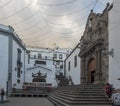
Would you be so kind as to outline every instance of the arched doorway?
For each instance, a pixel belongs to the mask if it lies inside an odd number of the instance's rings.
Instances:
[[[94,83],[95,81],[95,77],[96,65],[96,60],[93,58],[89,60],[88,65],[88,83]]]

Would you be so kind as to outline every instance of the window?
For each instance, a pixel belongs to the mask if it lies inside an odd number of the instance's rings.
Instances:
[[[20,78],[21,72],[22,63],[21,60],[21,51],[18,47],[17,52],[17,77]]]
[[[22,67],[21,56],[21,52],[22,52],[18,47],[17,52],[17,66],[18,66]]]
[[[30,64],[30,54],[28,54],[28,64]]]
[[[60,62],[58,61],[56,61],[56,65],[60,65]]]
[[[68,69],[70,72],[70,60],[68,63]]]
[[[59,54],[59,59],[62,59],[63,57],[63,55],[61,54]]]
[[[63,69],[63,65],[60,65],[60,69]]]
[[[17,79],[17,83],[20,83],[20,81],[21,80]]]
[[[39,52],[38,55],[38,59],[41,59],[42,56]]]
[[[74,59],[74,67],[78,66],[77,65],[77,56],[75,56]]]
[[[21,51],[18,47],[17,52],[17,61],[21,62]]]
[[[18,67],[17,73],[17,77],[20,78],[21,72],[21,68]]]
[[[47,56],[45,56],[45,60],[47,60]]]
[[[35,64],[39,64],[46,65],[46,61],[40,61],[36,60],[35,63]]]
[[[57,58],[57,54],[55,54],[54,53],[53,58]]]
[[[36,59],[36,55],[34,55],[34,59]]]

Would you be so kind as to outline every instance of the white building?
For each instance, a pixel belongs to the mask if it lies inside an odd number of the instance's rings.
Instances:
[[[70,54],[71,50],[70,48],[65,48],[65,49],[57,47],[53,50],[53,64],[55,65],[56,71],[56,75],[60,75],[60,73],[64,75],[64,61],[69,54]]]
[[[109,55],[110,53],[109,58],[109,81],[115,88],[119,88],[120,90],[120,44],[119,46],[120,40],[120,0],[114,0],[113,3],[113,8],[110,10],[109,15]]]
[[[71,52],[65,60],[64,63],[65,61],[65,75],[69,80],[73,82],[73,84],[77,85],[80,84],[80,76],[81,78],[80,73],[80,57],[78,55],[80,51],[79,44],[80,46],[79,42],[76,46]]]
[[[43,74],[47,74],[46,82],[48,83],[52,83],[53,86],[57,86],[58,81],[57,83],[56,75],[60,75],[58,74],[63,73],[64,75],[64,61],[66,57],[70,52],[70,49],[63,49],[56,47],[55,49],[43,48],[33,47],[29,47],[27,48],[28,52],[28,57],[26,57],[26,67],[25,78],[25,82],[32,82],[33,78],[32,77],[32,73],[38,73],[39,71]]]
[[[29,53],[28,54],[28,59],[26,56],[26,67],[25,78],[25,82],[27,82],[31,83],[33,79],[32,74],[32,73],[34,74],[39,72],[39,71],[43,74],[45,74],[43,75],[47,74],[46,83],[50,83],[53,85],[51,86],[56,86],[57,83],[55,77],[55,66],[53,64],[53,55],[50,51],[52,50],[50,49],[40,48],[34,47],[31,47],[27,48],[27,49]]]
[[[4,89],[6,93],[6,94],[10,95],[12,91],[12,88],[22,88],[22,85],[24,81],[25,64],[25,53],[26,49],[22,41],[15,32],[13,28],[10,26],[0,25],[0,71],[1,69],[0,74],[0,88],[4,88]]]

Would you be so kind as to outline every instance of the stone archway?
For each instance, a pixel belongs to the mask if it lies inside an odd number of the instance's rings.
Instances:
[[[96,64],[96,60],[93,58],[91,58],[88,63],[88,68],[87,66],[88,71],[86,72],[88,72],[88,76],[87,77],[88,83],[94,83],[95,82],[95,78]]]

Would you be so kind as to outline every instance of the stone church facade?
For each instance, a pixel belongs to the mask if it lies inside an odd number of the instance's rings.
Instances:
[[[88,18],[84,33],[80,40],[80,51],[79,55],[81,59],[81,83],[106,83],[108,80],[108,55],[106,53],[108,50],[108,14],[110,7],[108,3],[106,7],[103,12],[104,13],[94,13],[91,9],[91,12]]]

